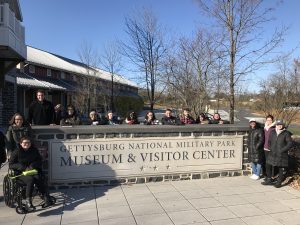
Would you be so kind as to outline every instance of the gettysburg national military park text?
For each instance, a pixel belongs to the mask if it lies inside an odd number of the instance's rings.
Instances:
[[[82,143],[62,145],[60,148],[60,152],[67,152],[71,153],[69,157],[61,156],[60,166],[85,165],[105,164],[124,163],[133,163],[137,160],[140,160],[145,163],[155,161],[172,161],[196,159],[232,158],[235,158],[235,147],[236,145],[234,140],[214,140],[206,141],[195,140],[191,141],[164,142],[158,141],[159,142],[124,143],[108,143],[104,144],[98,143],[92,144]],[[127,156],[122,153],[114,153],[114,151],[123,152],[121,151],[126,149],[132,151]],[[71,155],[76,152],[77,153],[84,152],[84,155]],[[196,149],[197,149],[191,151],[188,149]],[[229,149],[221,149],[225,147]],[[157,149],[162,151],[154,151]],[[107,155],[107,151],[111,152]],[[146,150],[152,150],[150,151],[144,151]]]
[[[120,177],[151,175],[163,173],[173,173],[197,171],[213,171],[223,169],[241,169],[242,159],[243,140],[242,136],[224,136],[220,137],[188,137],[126,138],[100,139],[66,140],[62,141],[54,140],[50,143],[50,147],[49,151],[50,155],[49,161],[52,181],[58,180],[71,179],[75,180],[87,178],[91,179],[95,178]]]

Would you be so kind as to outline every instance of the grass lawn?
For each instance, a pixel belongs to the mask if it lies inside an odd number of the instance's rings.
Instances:
[[[300,129],[298,128],[288,128],[289,131],[294,135],[300,136]]]

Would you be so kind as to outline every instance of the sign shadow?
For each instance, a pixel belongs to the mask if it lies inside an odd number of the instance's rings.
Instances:
[[[107,178],[99,177],[98,181],[96,177],[91,180],[87,178],[83,178],[79,180],[72,180],[68,181],[67,179],[60,185],[59,183],[55,183],[60,188],[56,191],[50,191],[50,195],[56,198],[56,203],[52,206],[46,209],[40,209],[36,212],[40,212],[37,216],[44,217],[51,215],[60,215],[67,211],[71,211],[79,209],[93,209],[97,208],[97,199],[105,196],[109,189],[115,188],[118,184],[117,182],[112,185],[108,182],[111,180],[116,180],[116,175],[112,168],[108,165],[104,164],[97,165],[108,174],[111,175]],[[76,165],[76,170],[83,173],[89,165],[80,165],[72,160],[71,154],[68,152],[66,152],[66,156],[72,161],[67,162],[71,165]],[[67,170],[62,169],[60,173],[68,173]]]

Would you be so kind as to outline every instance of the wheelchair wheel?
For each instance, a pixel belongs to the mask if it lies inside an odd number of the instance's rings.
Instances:
[[[4,178],[3,185],[3,192],[5,204],[9,207],[13,207],[14,205],[15,199],[15,189],[14,191],[15,186],[14,182],[7,174]]]
[[[52,196],[50,196],[51,205],[54,205],[56,202],[56,198]]]
[[[19,214],[23,214],[27,213],[26,207],[23,205],[19,206],[16,207],[16,212]]]

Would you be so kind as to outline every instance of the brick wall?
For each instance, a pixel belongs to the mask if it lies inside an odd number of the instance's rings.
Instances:
[[[3,126],[7,126],[8,124],[8,122],[12,116],[16,111],[17,105],[16,99],[16,95],[17,91],[16,90],[16,86],[14,83],[6,82],[5,86],[2,91],[2,101],[3,105],[2,110],[2,124]]]

